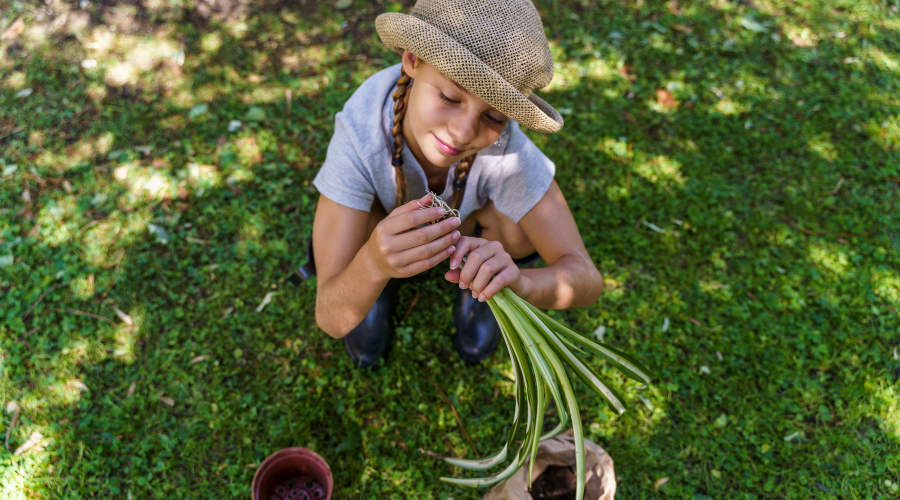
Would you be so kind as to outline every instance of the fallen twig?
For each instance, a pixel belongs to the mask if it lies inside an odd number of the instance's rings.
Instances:
[[[125,254],[125,249],[121,249],[114,262],[110,263],[105,263],[101,264],[101,267],[106,268],[110,268],[118,266],[122,259]]]
[[[118,327],[119,325],[110,319],[108,318],[91,313],[72,309],[64,308],[51,308],[46,310],[46,312],[65,312],[67,313],[85,316],[105,321],[114,326]]]
[[[14,428],[16,426],[20,411],[20,407],[15,401],[11,401],[6,407],[7,411],[13,411],[12,421],[7,429],[4,446],[8,451],[12,451],[9,446],[9,441]]]
[[[2,135],[0,135],[0,140],[2,140],[11,135],[15,133],[17,133],[23,130],[24,130],[24,126],[19,126]]]
[[[28,310],[23,317],[23,319],[27,318],[38,304],[50,293],[56,289],[69,283],[71,281],[67,281],[60,283],[53,286],[43,293],[37,300]]]
[[[465,438],[475,453],[476,457],[480,457],[480,453],[466,430],[455,408],[445,393],[431,377],[428,377],[429,381],[432,383],[439,393],[444,401],[450,408]]]
[[[400,322],[404,323],[410,315],[420,296],[420,291],[416,289],[416,292],[407,310],[402,318]]]
[[[835,233],[831,233],[819,231],[814,231],[800,227],[795,223],[786,215],[784,213],[780,213],[781,218],[790,226],[804,234],[818,236],[854,237],[855,236],[870,236],[872,232],[854,233],[841,232]]]
[[[446,457],[440,455],[430,450],[424,450],[421,446],[418,450],[421,454],[426,454],[434,458],[444,460]]]
[[[20,342],[35,333],[40,329],[39,327],[35,327],[22,335],[16,338],[16,342]]]
[[[840,178],[836,185],[832,190],[825,193],[827,195],[835,195],[839,194],[839,191],[841,187],[845,181],[845,177],[840,177]]]

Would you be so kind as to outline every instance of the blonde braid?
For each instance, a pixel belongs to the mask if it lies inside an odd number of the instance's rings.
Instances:
[[[402,151],[402,123],[407,107],[409,96],[408,90],[410,85],[411,79],[401,67],[401,75],[397,82],[397,88],[393,94],[394,106],[394,118],[393,122],[392,135],[394,139],[394,149],[392,163],[395,171],[396,177],[397,190],[395,204],[395,208],[399,207],[404,202],[407,189],[407,183],[402,168],[403,164]]]
[[[467,177],[471,167],[477,155],[473,154],[461,160],[455,169],[456,177],[454,185],[454,190],[451,201],[451,205],[454,209],[459,210],[463,199]]]

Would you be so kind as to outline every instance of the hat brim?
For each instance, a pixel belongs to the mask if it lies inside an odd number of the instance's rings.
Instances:
[[[402,54],[405,48],[430,64],[437,70],[465,88],[511,119],[528,128],[543,133],[555,133],[563,127],[564,121],[560,113],[545,101],[533,93],[527,97],[461,44],[434,26],[413,16],[400,13],[385,13],[378,16],[375,21],[376,29],[383,43],[392,50]]]

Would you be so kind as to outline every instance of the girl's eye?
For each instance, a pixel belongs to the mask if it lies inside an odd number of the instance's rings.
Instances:
[[[439,95],[440,99],[446,103],[451,104],[459,104],[460,101],[453,100],[446,97],[443,93],[439,91]]]
[[[460,103],[460,101],[450,99],[446,96],[439,90],[439,98],[444,102],[448,104],[454,105]],[[498,120],[490,115],[485,115],[489,121],[495,124],[502,124],[503,122],[502,120]]]

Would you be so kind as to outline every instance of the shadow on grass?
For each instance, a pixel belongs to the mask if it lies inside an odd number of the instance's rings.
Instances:
[[[256,464],[277,448],[300,445],[316,449],[330,462],[345,496],[477,497],[484,492],[450,489],[436,477],[461,472],[420,458],[418,447],[464,457],[473,453],[428,377],[448,394],[483,456],[501,441],[513,406],[506,353],[475,369],[454,355],[448,318],[452,295],[438,278],[413,282],[402,290],[400,316],[416,301],[409,318],[400,325],[390,361],[374,373],[353,371],[340,345],[315,328],[313,282],[292,290],[283,283],[284,271],[302,260],[317,195],[309,184],[325,154],[336,111],[366,77],[399,59],[378,44],[372,19],[391,5],[359,2],[344,12],[310,0],[308,11],[284,3],[98,4],[82,10],[55,4],[19,12],[30,24],[0,62],[2,161],[18,168],[3,179],[0,255],[12,255],[13,263],[3,268],[0,395],[24,408],[11,440],[13,450],[40,431],[39,445],[23,456],[2,455],[3,487],[17,495],[175,497],[245,496]],[[604,325],[608,341],[632,352],[657,370],[657,384],[645,389],[621,382],[634,411],[613,419],[596,398],[585,396],[583,417],[593,436],[615,457],[623,496],[801,497],[831,491],[858,496],[899,475],[896,394],[890,385],[900,279],[890,228],[897,227],[898,130],[886,122],[899,114],[890,92],[900,51],[888,28],[849,6],[843,12],[822,5],[785,11],[723,3],[697,3],[670,10],[660,3],[539,2],[559,68],[548,99],[567,113],[564,133],[532,137],[553,160],[586,244],[607,280],[607,292],[596,307],[559,314],[586,333]],[[652,485],[660,477],[671,477],[657,492]],[[268,292],[274,300],[257,313]]]

